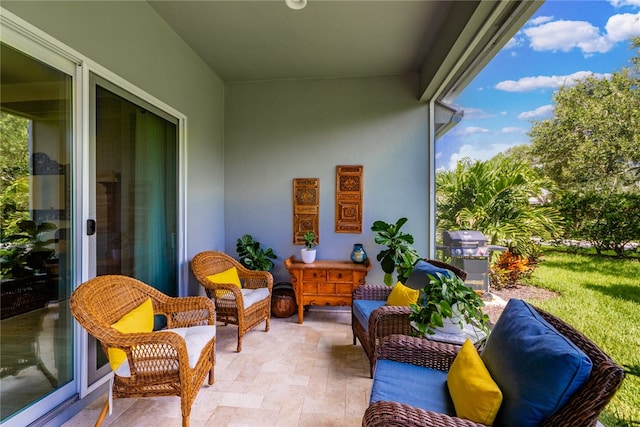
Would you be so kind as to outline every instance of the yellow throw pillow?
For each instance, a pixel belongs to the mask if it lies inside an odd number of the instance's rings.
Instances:
[[[447,381],[449,392],[454,404],[457,417],[486,425],[492,425],[503,399],[502,393],[485,366],[478,352],[469,339],[467,338],[455,359],[448,372]]]
[[[150,297],[140,305],[126,314],[119,320],[111,326],[120,332],[126,333],[152,332],[154,324],[154,316],[152,302]],[[116,370],[126,359],[126,355],[124,351],[117,348],[108,348],[108,357],[112,370]]]
[[[416,303],[419,295],[419,290],[414,290],[405,286],[399,281],[394,287],[388,297],[385,305],[400,306],[408,306]]]
[[[238,288],[242,288],[241,284],[236,267],[231,267],[231,268],[222,272],[213,275],[207,276],[207,279],[215,283],[235,284]],[[220,291],[216,291],[216,297],[220,298],[225,296],[226,294],[230,294],[230,292],[225,290]]]

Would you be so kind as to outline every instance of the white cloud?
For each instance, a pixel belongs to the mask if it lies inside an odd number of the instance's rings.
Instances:
[[[610,4],[611,4],[615,7],[630,6],[635,6],[640,7],[640,0],[609,0]]]
[[[540,25],[548,22],[553,20],[553,16],[541,16],[530,20],[529,23],[529,24],[534,25]]]
[[[632,37],[640,35],[640,12],[636,14],[625,13],[611,16],[606,24],[606,28],[609,39],[615,42],[628,40]],[[640,0],[637,0],[639,6],[640,4]]]
[[[530,45],[533,50],[540,51],[560,51],[567,52],[575,48],[580,49],[585,55],[608,52],[618,42],[629,39],[634,36],[640,35],[640,12],[636,14],[628,13],[614,15],[610,17],[605,27],[606,32],[602,33],[599,28],[586,21],[577,21],[565,20],[551,21],[540,18],[535,19],[530,22],[533,26],[522,30],[530,40]],[[640,6],[640,0],[626,0],[629,5],[631,1]],[[620,5],[625,0],[619,0]]]
[[[470,127],[462,127],[455,130],[456,134],[456,135],[465,136],[482,133],[489,133],[489,129],[484,128],[480,127],[468,126]]]
[[[523,112],[517,116],[520,119],[524,119],[526,120],[538,117],[547,117],[551,116],[554,110],[554,106],[549,104],[539,107],[534,110]]]
[[[479,108],[468,107],[464,107],[464,118],[467,119],[482,119],[492,117],[494,116],[488,113],[484,110]]]
[[[518,80],[507,80],[497,83],[494,88],[509,92],[527,92],[542,89],[554,89],[563,86],[574,86],[577,80],[581,80],[590,76],[597,78],[609,78],[612,74],[603,74],[586,71],[580,71],[569,75],[559,76],[542,76],[524,77]]]
[[[606,52],[612,48],[613,44],[608,38],[600,35],[599,29],[588,22],[584,21],[575,21],[559,20],[528,28],[523,31],[530,39],[530,45],[534,51],[544,51],[546,50],[567,52],[574,48],[580,48],[584,53]]]
[[[519,142],[514,144],[498,143],[479,146],[475,146],[467,144],[461,146],[458,152],[452,154],[449,160],[448,170],[455,170],[458,161],[466,157],[470,158],[473,162],[477,160],[484,161],[488,160],[496,155],[505,151],[513,146],[522,144]]]
[[[518,127],[505,127],[501,129],[501,133],[509,134],[510,133],[521,133],[525,132],[525,129]]]

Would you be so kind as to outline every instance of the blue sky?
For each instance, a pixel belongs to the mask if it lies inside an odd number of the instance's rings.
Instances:
[[[553,116],[553,93],[563,84],[570,84],[577,77],[592,73],[599,77],[632,65],[629,60],[635,54],[630,48],[629,39],[640,34],[640,0],[593,0],[589,1],[547,0],[521,29],[465,89],[451,104],[463,107],[465,111],[463,120],[436,142],[436,168],[454,169],[457,161],[467,156],[473,160],[487,160],[510,147],[529,143],[528,131],[532,120],[542,120]]]

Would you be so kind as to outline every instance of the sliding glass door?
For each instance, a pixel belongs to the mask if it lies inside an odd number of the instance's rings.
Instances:
[[[136,97],[96,76],[90,78],[91,108],[91,159],[95,162],[90,194],[91,216],[95,221],[95,241],[92,262],[93,275],[120,274],[134,277],[172,296],[178,295],[176,234],[177,224],[177,149],[178,132],[177,120]],[[108,372],[106,358],[94,339],[89,342],[89,384]]]
[[[74,64],[67,63],[64,71],[1,42],[0,141],[0,216],[2,235],[0,247],[1,266],[0,335],[0,421],[9,425],[25,425],[75,392],[73,326],[68,305],[72,282],[72,214],[71,191],[72,185],[71,164]],[[25,413],[26,408],[34,408],[29,414]]]

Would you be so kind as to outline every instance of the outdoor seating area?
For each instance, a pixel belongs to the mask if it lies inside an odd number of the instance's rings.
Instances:
[[[240,352],[241,328],[226,328],[212,328],[215,302],[216,311],[220,300],[226,305],[232,294],[245,309],[255,303],[241,302],[255,286],[254,277],[238,263],[223,253],[208,252],[197,255],[192,265],[211,297],[170,298],[137,280],[122,276],[95,277],[78,288],[72,298],[72,313],[89,332],[100,339],[114,371],[113,397],[130,397],[127,403],[111,403],[111,392],[70,420],[65,426],[81,426],[94,416],[105,425],[156,423],[157,406],[178,405],[178,401],[150,400],[156,396],[180,395],[181,408],[162,412],[168,426],[178,423],[174,418],[181,412],[183,426],[189,426],[193,410],[196,425],[293,425],[434,426],[470,425],[523,426],[592,426],[623,382],[625,372],[593,342],[563,320],[520,299],[510,299],[486,340],[478,344],[467,339],[461,345],[416,336],[409,323],[408,307],[391,305],[383,298],[380,285],[360,285],[353,295],[366,295],[366,289],[379,289],[372,299],[354,298],[353,307],[307,307],[307,321],[299,325],[294,316],[273,319],[274,331],[247,335],[247,350]],[[132,315],[138,328],[144,323],[141,309],[149,298],[150,313],[165,314],[169,330],[186,329],[180,336],[151,331],[152,323],[144,330],[128,330],[121,323]],[[440,261],[419,262],[411,275],[449,269],[462,278],[467,273]],[[207,339],[199,338],[196,352],[186,330],[210,327],[212,335]],[[360,301],[376,304],[366,325],[373,334],[364,330]],[[218,379],[213,383],[213,364],[217,361]],[[271,290],[270,273],[253,271],[268,276],[266,290]],[[176,355],[167,354],[163,347],[174,348]],[[209,374],[208,386],[202,386],[205,374]],[[378,318],[391,318],[390,327]],[[214,296],[221,290],[226,293],[220,299]],[[108,408],[116,413],[105,419]],[[362,342],[362,350],[356,344],[356,337]],[[218,322],[229,323],[224,315]],[[349,342],[349,328],[354,339]],[[125,353],[116,355],[115,348]]]

